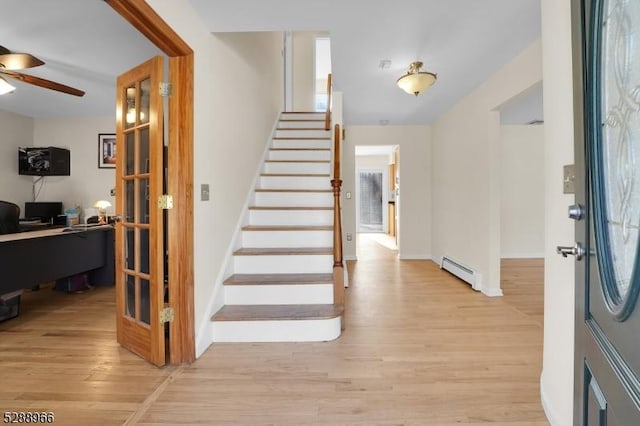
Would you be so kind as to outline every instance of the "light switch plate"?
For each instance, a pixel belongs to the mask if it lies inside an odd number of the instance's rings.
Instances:
[[[209,201],[210,199],[210,195],[209,184],[201,184],[201,201]]]
[[[346,192],[345,197],[346,195],[346,199],[351,199],[351,192]]]

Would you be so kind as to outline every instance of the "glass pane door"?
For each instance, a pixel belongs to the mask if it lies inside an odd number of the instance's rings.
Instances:
[[[124,346],[157,365],[165,364],[164,324],[160,320],[160,312],[164,306],[163,251],[163,212],[157,205],[157,201],[162,192],[163,153],[162,128],[162,99],[158,93],[162,74],[162,57],[156,57],[124,74],[118,79],[119,107],[117,136],[122,142],[122,147],[119,151],[116,173],[117,189],[117,210],[121,217],[116,234],[117,258],[116,266],[118,301],[118,340]]]

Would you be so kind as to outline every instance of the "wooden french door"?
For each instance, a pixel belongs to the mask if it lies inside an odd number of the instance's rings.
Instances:
[[[575,55],[576,89],[576,126],[578,130],[575,147],[576,161],[576,204],[569,209],[570,217],[576,220],[576,245],[563,253],[576,255],[576,308],[574,425],[640,426],[640,308],[637,303],[640,285],[640,81],[640,2],[633,0],[573,0],[573,27]]]
[[[163,173],[163,101],[160,95],[160,86],[163,70],[163,57],[157,56],[123,74],[117,80],[116,144],[117,148],[116,184],[116,212],[121,219],[116,226],[116,272],[117,336],[119,344],[158,366],[165,365],[165,326],[160,317],[164,304],[163,239],[163,210],[158,207],[158,199],[162,195]]]

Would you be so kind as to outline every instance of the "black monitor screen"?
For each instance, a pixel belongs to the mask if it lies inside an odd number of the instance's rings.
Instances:
[[[25,202],[24,217],[30,219],[40,218],[44,222],[51,222],[51,220],[59,215],[63,212],[63,202]]]

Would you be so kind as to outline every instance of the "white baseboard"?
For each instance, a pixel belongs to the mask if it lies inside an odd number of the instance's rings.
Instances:
[[[503,292],[500,288],[496,289],[484,287],[480,288],[482,293],[489,297],[499,297],[503,296]]]
[[[342,258],[346,261],[357,261],[357,256],[353,255],[355,256],[345,256]]]
[[[557,420],[558,418],[550,404],[545,392],[544,383],[542,379],[543,375],[541,373],[540,380],[540,395],[542,407],[545,414],[551,426],[561,426],[561,423]]]

